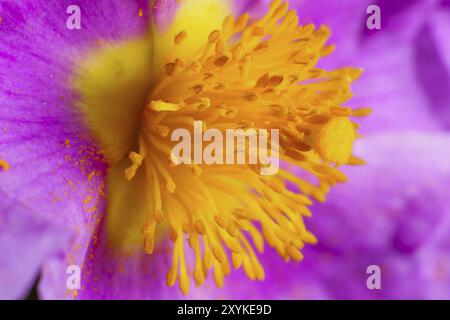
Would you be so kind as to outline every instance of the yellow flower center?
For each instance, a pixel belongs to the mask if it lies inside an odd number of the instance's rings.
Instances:
[[[326,26],[316,29],[311,25],[299,26],[296,11],[288,11],[288,4],[274,0],[269,11],[263,19],[250,23],[248,14],[235,18],[229,16],[223,21],[222,28],[211,32],[205,45],[193,56],[188,59],[177,58],[177,48],[189,35],[189,30],[183,30],[175,36],[172,56],[165,65],[166,74],[150,93],[148,107],[143,111],[137,152],[130,152],[131,167],[124,171],[130,181],[140,167],[145,173],[148,183],[144,191],[148,196],[148,218],[143,230],[145,237],[145,249],[149,254],[153,254],[156,229],[163,223],[167,224],[169,237],[174,242],[173,263],[167,275],[167,285],[172,286],[178,279],[181,290],[186,294],[189,289],[189,278],[185,255],[186,237],[195,255],[194,280],[200,286],[212,267],[216,285],[222,287],[224,275],[230,273],[230,262],[236,268],[243,267],[249,278],[262,280],[265,274],[254,250],[263,252],[263,238],[286,260],[293,259],[297,261],[302,259],[301,249],[305,243],[315,243],[315,237],[306,230],[302,217],[311,215],[307,207],[311,202],[305,195],[322,200],[329,185],[345,179],[331,163],[343,164],[349,161],[355,136],[355,126],[348,117],[353,111],[338,106],[350,98],[350,84],[361,72],[351,68],[329,71],[315,68],[318,59],[331,53],[334,47],[325,45],[329,32]],[[224,130],[231,128],[268,128],[281,130],[281,147],[284,160],[304,168],[318,177],[321,187],[316,187],[285,171],[274,177],[262,177],[248,165],[231,167],[222,166],[170,165],[169,157],[173,146],[169,138],[169,133],[181,127],[193,131],[195,120],[200,120],[208,127]],[[295,194],[285,187],[285,180],[296,183],[303,194]]]
[[[120,117],[111,117],[111,121],[99,121],[99,116],[87,114],[90,121],[98,123],[96,132],[107,150],[115,139],[112,133],[123,128],[122,143],[108,154],[114,166],[109,178],[108,232],[113,245],[123,245],[123,238],[144,239],[144,249],[149,254],[157,254],[158,244],[167,237],[172,241],[172,265],[166,276],[167,285],[172,286],[178,281],[181,291],[186,294],[189,290],[191,278],[200,286],[211,271],[218,288],[223,285],[224,277],[234,268],[242,268],[250,279],[264,280],[264,270],[256,254],[263,251],[265,242],[276,250],[284,260],[302,261],[302,249],[305,243],[315,243],[316,239],[305,227],[303,219],[310,216],[311,198],[322,202],[331,186],[347,179],[336,167],[343,164],[361,164],[361,160],[352,155],[352,145],[357,136],[357,125],[349,118],[364,116],[371,112],[367,107],[355,110],[342,105],[351,98],[350,84],[360,76],[361,70],[348,67],[334,70],[317,69],[318,60],[332,53],[335,47],[325,44],[331,32],[324,26],[317,29],[312,24],[300,25],[295,10],[289,10],[287,1],[274,0],[265,16],[252,22],[247,13],[239,17],[227,16],[219,29],[211,30],[202,45],[194,46],[195,50],[185,50],[187,42],[191,48],[198,40],[197,28],[177,30],[170,43],[151,51],[143,40],[130,46],[144,49],[139,53],[132,53],[133,58],[152,51],[159,58],[165,57],[164,69],[152,66],[156,74],[151,83],[140,83],[148,77],[128,59],[126,70],[136,70],[128,82],[150,90],[145,108],[139,107],[142,97],[136,94],[129,110],[142,110],[138,118],[125,121],[125,126],[120,128]],[[248,164],[231,165],[219,164],[176,165],[169,160],[175,143],[171,141],[171,132],[182,127],[193,134],[195,121],[201,121],[204,126],[224,132],[228,129],[279,129],[280,159],[287,164],[275,176],[260,175],[260,165]],[[84,106],[97,104],[90,93],[98,94],[97,88],[85,89],[92,79],[84,77],[75,82],[84,94]],[[302,169],[316,180],[300,178],[287,169],[291,165]],[[125,50],[106,51],[105,56],[112,61]],[[110,108],[126,98],[119,97],[106,106],[102,104],[98,108]],[[135,231],[137,223],[143,225],[141,236]],[[112,71],[105,67],[105,83]],[[193,259],[186,252],[188,246],[193,252]],[[88,63],[85,69],[91,71],[96,69]],[[287,189],[288,182],[299,190]],[[121,159],[124,152],[129,152],[128,159]],[[144,60],[145,66],[153,64],[150,60]],[[131,93],[127,88],[124,97]]]

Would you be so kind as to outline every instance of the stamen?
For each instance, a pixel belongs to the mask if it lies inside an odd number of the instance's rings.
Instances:
[[[212,31],[199,53],[185,60],[174,57],[165,63],[166,73],[150,94],[148,107],[143,111],[139,137],[139,151],[128,154],[132,165],[125,171],[126,178],[130,180],[142,171],[147,181],[145,192],[148,199],[148,217],[143,229],[145,252],[152,254],[156,245],[155,233],[158,228],[164,228],[174,247],[171,267],[166,276],[167,286],[173,286],[178,280],[180,289],[185,295],[190,287],[189,277],[193,277],[197,286],[203,284],[211,268],[216,286],[221,287],[232,266],[237,269],[242,267],[251,280],[264,280],[264,270],[255,252],[263,252],[266,243],[276,249],[283,259],[298,261],[304,259],[301,250],[305,244],[313,244],[318,240],[306,229],[303,218],[312,215],[308,208],[314,199],[323,202],[330,187],[339,182],[345,182],[347,177],[335,166],[346,164],[360,165],[364,162],[352,154],[352,145],[357,136],[357,126],[348,118],[365,116],[370,113],[370,108],[352,109],[341,105],[351,97],[350,84],[360,76],[362,70],[351,68],[324,70],[316,67],[319,59],[332,53],[335,47],[325,44],[331,32],[325,26],[317,29],[311,24],[299,26],[296,12],[289,9],[288,3],[281,0],[273,0],[266,16],[249,24],[250,17],[247,13],[235,19],[229,15],[223,22],[221,29]],[[193,132],[195,120],[201,120],[205,128],[215,128],[224,132],[227,128],[258,129],[280,129],[281,160],[303,169],[315,178],[315,183],[299,177],[282,168],[277,175],[261,177],[257,169],[262,165],[174,165],[169,163],[169,156],[173,146],[169,133],[181,127]],[[189,269],[185,253],[185,238],[189,239],[189,246],[195,254],[194,267]],[[174,37],[174,50],[186,37],[189,30],[182,30]],[[287,181],[298,189],[295,193],[288,189]]]

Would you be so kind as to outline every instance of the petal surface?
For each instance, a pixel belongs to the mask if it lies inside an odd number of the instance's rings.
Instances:
[[[313,217],[307,221],[309,227],[319,240],[319,244],[305,249],[305,259],[299,264],[282,262],[273,251],[267,250],[262,261],[263,265],[271,265],[266,270],[266,280],[260,283],[252,282],[236,290],[238,284],[244,281],[245,275],[233,274],[226,282],[223,290],[200,294],[201,298],[263,299],[447,299],[450,295],[449,285],[450,275],[450,256],[448,252],[450,223],[449,191],[447,187],[450,181],[450,138],[447,134],[411,133],[394,132],[371,136],[357,143],[356,153],[368,161],[366,166],[345,169],[350,181],[333,189],[326,203],[313,205]],[[377,265],[381,267],[382,290],[369,290],[366,283],[368,276],[366,268],[371,265]]]
[[[106,166],[103,157],[90,136],[82,117],[73,105],[78,96],[70,89],[69,80],[73,71],[74,61],[81,58],[104,41],[116,42],[139,36],[148,30],[148,15],[140,16],[139,9],[146,13],[147,1],[102,1],[78,1],[81,12],[81,30],[69,30],[66,25],[67,9],[72,3],[68,1],[24,1],[18,2],[4,1],[0,2],[2,40],[0,44],[0,104],[0,158],[8,164],[9,170],[0,172],[0,193],[8,198],[9,212],[29,210],[31,218],[21,214],[31,223],[28,227],[26,222],[16,223],[21,228],[32,228],[35,223],[44,231],[42,237],[42,250],[50,250],[51,243],[58,248],[58,241],[44,242],[59,235],[58,228],[73,232],[75,239],[71,252],[72,260],[79,260],[82,256],[102,212],[104,181]],[[11,259],[17,266],[21,263],[20,259]],[[64,267],[61,277],[66,277]],[[2,210],[1,215],[9,214]]]
[[[0,277],[0,299],[20,299],[25,297],[32,283],[37,277],[43,262],[53,256],[62,254],[64,249],[68,248],[70,238],[67,231],[63,228],[59,228],[48,221],[43,221],[34,215],[33,209],[18,204],[0,191],[0,264],[1,268]]]

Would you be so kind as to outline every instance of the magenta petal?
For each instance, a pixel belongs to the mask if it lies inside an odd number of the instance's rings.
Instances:
[[[42,234],[42,240],[34,239],[38,245],[36,259],[30,267],[28,278],[37,273],[44,254],[48,256],[51,248],[46,248],[48,239],[52,239],[54,231],[49,223],[64,227],[69,236],[75,236],[74,245],[55,259],[64,259],[65,266],[58,276],[65,277],[65,270],[70,260],[78,263],[84,257],[85,249],[104,209],[103,182],[106,172],[106,165],[90,137],[80,115],[74,110],[73,103],[77,97],[68,87],[68,80],[73,75],[71,61],[97,45],[99,40],[112,42],[124,40],[144,34],[148,29],[148,1],[140,0],[134,1],[122,0],[76,1],[81,8],[82,30],[70,30],[66,28],[67,8],[73,1],[25,1],[20,2],[0,1],[1,22],[0,65],[0,159],[8,162],[11,166],[8,171],[0,172],[0,193],[11,205],[11,210],[29,210],[29,226],[23,221],[17,224],[17,230],[40,229],[49,231],[49,235]],[[19,232],[12,232],[4,237],[17,236],[17,241],[21,240]],[[10,214],[5,208],[0,213],[1,220]],[[18,286],[15,296],[24,288]],[[139,9],[143,9],[144,16],[139,16]],[[30,232],[30,239],[37,234]],[[52,282],[44,277],[44,283]],[[9,238],[1,240],[12,242]],[[28,259],[24,252],[23,258]]]
[[[209,288],[198,292],[197,297],[207,298],[254,299],[411,299],[450,298],[450,206],[449,200],[450,168],[450,136],[445,134],[413,133],[392,132],[368,137],[358,142],[356,153],[368,161],[368,165],[345,169],[350,181],[332,190],[327,203],[315,204],[312,209],[313,217],[307,220],[308,227],[320,239],[317,246],[306,246],[302,263],[285,263],[271,248],[262,255],[261,261],[266,271],[265,282],[250,282],[240,270],[226,279],[224,287],[221,291]],[[367,289],[367,267],[373,264],[380,265],[382,272],[382,290],[372,290]]]
[[[146,255],[142,247],[137,247],[133,251],[126,253],[112,249],[108,246],[103,227],[100,227],[97,232],[95,238],[90,244],[86,257],[83,263],[84,268],[82,280],[82,289],[79,293],[79,299],[181,299],[183,296],[178,288],[169,288],[165,283],[165,276],[171,265],[172,248],[172,244],[168,239],[155,247],[155,251],[153,255]]]
[[[291,3],[297,10],[302,24],[313,23],[317,26],[324,24],[330,27],[332,34],[330,42],[336,44],[338,50],[335,54],[344,55],[347,50],[354,50],[358,43],[360,36],[365,28],[367,16],[366,12],[367,8],[372,2],[368,0],[355,1],[353,0],[343,0],[339,1],[327,0],[299,0]]]
[[[68,230],[61,226],[58,226],[49,221],[43,221],[35,216],[32,209],[17,204],[0,191],[0,299],[15,299],[24,298],[38,274],[41,266],[44,261],[50,257],[59,254],[68,247],[69,239],[69,235]]]
[[[361,120],[362,133],[373,133],[382,130],[437,130],[441,129],[440,117],[431,106],[424,90],[417,71],[417,65],[428,67],[428,62],[421,60],[418,65],[416,49],[414,45],[414,37],[419,31],[419,27],[425,25],[427,16],[435,6],[435,1],[413,1],[411,6],[393,6],[385,1],[379,1],[383,16],[383,21],[394,25],[412,20],[418,24],[408,29],[409,35],[395,28],[368,31],[366,27],[366,20],[368,16],[366,9],[373,2],[365,1],[332,1],[328,0],[310,1],[296,1],[295,6],[299,13],[301,23],[313,22],[317,25],[324,24],[329,25],[333,35],[329,42],[337,45],[336,51],[329,57],[320,62],[320,66],[326,69],[332,69],[345,66],[351,66],[363,68],[364,72],[361,78],[354,82],[352,89],[354,97],[347,105],[355,107],[371,107],[375,110],[371,116]],[[366,39],[362,37],[378,32],[379,33]]]
[[[382,26],[381,30],[369,30],[365,27],[362,34],[365,42],[370,41],[379,36],[383,37],[386,34],[395,39],[397,43],[413,41],[418,32],[427,21],[432,13],[438,6],[440,0],[405,0],[401,1],[381,0],[372,2],[380,7],[382,18]]]
[[[332,190],[327,203],[313,206],[314,215],[309,226],[320,240],[320,244],[313,249],[315,257],[311,262],[316,270],[318,279],[326,272],[325,257],[330,265],[353,271],[342,274],[334,272],[334,281],[330,280],[329,289],[334,298],[417,298],[450,297],[449,289],[432,290],[438,283],[450,281],[450,272],[440,274],[435,261],[441,261],[443,270],[450,270],[450,253],[441,246],[450,241],[450,205],[448,201],[450,191],[447,187],[450,183],[450,136],[443,134],[400,133],[395,132],[391,134],[381,134],[359,141],[356,152],[369,162],[366,166],[346,170],[349,178],[349,182]],[[383,287],[381,291],[370,291],[365,287],[366,269],[369,264],[377,264],[384,270]]]
[[[360,121],[363,133],[375,133],[385,130],[437,130],[441,128],[439,117],[430,106],[427,96],[422,87],[417,69],[416,53],[412,45],[397,45],[389,38],[380,39],[367,46],[357,55],[353,55],[342,61],[344,65],[361,66],[365,70],[362,76],[353,86],[354,97],[348,104],[357,107],[367,106],[372,107],[374,111],[372,115]]]
[[[424,28],[417,38],[416,46],[417,58],[417,73],[428,98],[430,107],[437,116],[444,129],[450,129],[450,45],[448,39],[448,34],[450,31],[450,10],[435,11],[437,12],[430,16],[428,25]]]
[[[333,189],[327,203],[315,206],[315,210],[329,209],[332,219],[338,222],[339,218],[348,219],[349,224],[354,226],[354,231],[366,233],[367,245],[363,242],[352,242],[354,246],[369,249],[371,245],[382,246],[386,245],[379,234],[389,234],[399,236],[394,224],[386,224],[388,218],[392,218],[405,228],[413,228],[415,220],[423,220],[427,222],[434,222],[433,226],[445,216],[445,212],[450,209],[450,205],[445,199],[450,195],[450,191],[444,187],[450,179],[450,154],[447,147],[450,143],[450,136],[444,134],[414,133],[406,133],[394,132],[367,137],[358,142],[355,153],[365,159],[369,163],[364,166],[344,169],[347,173],[349,182]],[[327,232],[322,232],[322,243],[332,243],[340,232],[339,227],[327,237]],[[417,229],[414,233],[418,240],[423,244],[422,233]],[[426,225],[422,225],[424,232],[423,237],[429,236]],[[349,196],[356,193],[362,195],[350,201]],[[369,226],[363,222],[372,216],[372,222]],[[342,237],[348,237],[347,231],[342,230]],[[346,248],[352,250],[350,243]],[[321,223],[318,217],[315,221]]]
[[[154,18],[154,22],[158,28],[164,29],[168,27],[175,16],[178,5],[177,0],[156,0],[153,5],[152,12]]]
[[[450,31],[450,10],[441,10],[436,12],[429,18],[430,30],[432,35],[436,43],[438,54],[439,52],[439,59],[442,60],[443,65],[447,71],[450,76],[450,43],[448,40],[448,34]]]
[[[0,188],[7,194],[44,215],[57,215],[53,217],[68,223],[81,222],[74,212],[84,213],[86,217],[91,215],[98,197],[106,167],[96,149],[79,114],[74,110],[73,103],[76,98],[75,94],[68,89],[68,82],[71,75],[71,57],[82,54],[88,48],[96,45],[99,39],[114,41],[126,39],[146,32],[148,23],[144,17],[139,17],[138,11],[147,1],[88,1],[77,2],[82,10],[82,30],[68,30],[65,23],[67,7],[72,3],[68,1],[23,1],[19,3],[1,2],[2,22],[0,26],[2,37],[0,45],[0,99],[2,106],[0,110],[0,156],[10,164],[11,170],[0,174]]]
[[[261,17],[265,14],[266,14],[270,4],[273,0],[256,0],[258,1],[250,0],[233,0],[232,2],[233,6],[233,10],[237,16],[245,13],[249,13],[253,18],[257,18]]]

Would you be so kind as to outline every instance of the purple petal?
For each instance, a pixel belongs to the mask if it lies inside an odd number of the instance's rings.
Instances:
[[[100,227],[94,241],[91,242],[83,266],[82,289],[79,294],[79,299],[181,299],[183,296],[178,288],[168,288],[165,282],[165,276],[171,265],[172,245],[169,241],[165,241],[156,246],[154,254],[150,255],[145,254],[143,247],[139,247],[134,250],[128,251],[113,249],[108,246],[103,227]]]
[[[27,207],[19,206],[0,191],[0,267],[0,299],[13,299],[24,298],[32,283],[35,279],[43,262],[50,257],[59,253],[68,246],[69,239],[67,231],[64,227],[55,225],[49,221],[43,221],[39,219],[33,214],[33,210]]]
[[[413,46],[407,45],[397,45],[387,38],[380,38],[373,43],[367,46],[356,55],[349,56],[343,64],[362,67],[364,71],[363,76],[353,84],[354,97],[348,104],[355,107],[368,106],[372,107],[374,111],[372,115],[358,122],[361,123],[362,133],[375,133],[384,130],[439,130],[441,126],[439,120],[440,114],[435,113],[431,107],[417,75],[416,53]]]
[[[196,297],[206,298],[257,299],[411,299],[450,298],[450,205],[448,201],[450,191],[447,187],[450,181],[450,136],[443,134],[411,133],[394,132],[389,134],[375,135],[358,142],[356,152],[369,162],[366,166],[350,168],[346,170],[350,182],[333,189],[326,203],[314,205],[312,218],[307,223],[320,242],[315,246],[306,246],[302,263],[286,263],[270,248],[260,258],[266,272],[266,280],[262,282],[250,282],[240,270],[228,277],[222,290],[209,289],[198,293]],[[374,264],[381,266],[382,278],[382,290],[368,290],[366,283],[368,276],[367,267]],[[245,286],[238,285],[245,282]]]
[[[1,189],[10,196],[29,205],[39,212],[58,213],[58,218],[65,219],[63,212],[86,212],[89,207],[93,208],[105,171],[105,166],[92,141],[86,136],[87,130],[79,114],[74,110],[73,103],[76,97],[67,86],[71,73],[69,55],[81,53],[102,38],[113,41],[122,39],[145,31],[147,22],[139,17],[137,13],[140,2],[120,1],[101,1],[81,3],[83,25],[82,30],[68,30],[65,25],[66,9],[71,1],[57,1],[53,3],[37,1],[24,1],[17,4],[6,2],[1,3],[3,21],[0,27],[2,31],[2,41],[0,45],[0,61],[1,79],[0,100],[2,104],[0,119],[1,136],[0,153],[11,166],[10,170],[0,175]],[[92,199],[83,203],[90,195]],[[66,217],[71,221],[74,217]]]
[[[0,144],[1,159],[7,161],[11,167],[7,172],[0,172],[0,193],[9,199],[10,211],[29,209],[33,219],[27,218],[30,223],[28,227],[25,221],[16,223],[19,228],[41,228],[39,221],[50,221],[75,233],[76,239],[70,252],[63,259],[79,260],[84,254],[84,248],[104,210],[103,181],[106,171],[105,163],[90,137],[81,117],[73,108],[73,103],[77,97],[69,90],[68,81],[72,75],[72,61],[97,45],[99,40],[114,42],[143,34],[148,29],[148,15],[139,16],[139,9],[147,10],[147,1],[78,1],[81,11],[82,30],[68,30],[66,26],[67,8],[73,1],[51,1],[0,1],[2,40],[0,44]],[[13,259],[15,267],[8,267],[8,270],[20,269],[21,259]],[[35,274],[38,262],[42,255],[37,255],[35,265],[31,265],[30,273]],[[47,236],[42,236],[42,252],[48,240]],[[1,217],[9,213],[1,211]],[[20,242],[19,233],[10,233],[17,236]]]
[[[178,5],[177,0],[156,0],[153,6],[152,11],[153,16],[155,24],[160,28],[164,29],[168,27],[175,16]]]
[[[249,13],[250,14],[252,18],[257,18],[261,17],[265,14],[266,14],[269,8],[269,6],[272,1],[273,0],[256,0],[258,1],[250,0],[234,0],[232,1],[233,5],[233,10],[237,16],[245,13]]]
[[[296,5],[302,22],[310,22],[329,25],[334,35],[329,42],[337,44],[337,50],[329,57],[320,63],[322,67],[329,69],[345,66],[362,67],[364,71],[362,78],[356,81],[353,86],[354,97],[348,104],[355,107],[368,106],[374,108],[374,114],[361,121],[362,133],[371,133],[383,130],[438,130],[442,128],[442,119],[443,111],[438,113],[429,101],[428,96],[423,84],[423,77],[417,73],[417,68],[432,69],[433,61],[425,59],[423,55],[419,55],[419,62],[415,44],[416,38],[421,38],[419,33],[431,14],[437,7],[437,1],[431,0],[420,1],[416,0],[395,4],[391,1],[379,1],[375,3],[380,6],[382,13],[382,30],[367,30],[366,25],[366,20],[368,16],[366,12],[368,5],[373,3],[362,1],[337,1],[322,0],[320,1],[301,1]],[[432,44],[425,39],[424,47],[428,47]],[[445,90],[436,89],[434,92],[438,91],[443,93]],[[435,95],[433,99],[438,100],[439,95]],[[427,82],[435,84],[435,80]]]
[[[344,51],[350,50],[354,50],[360,35],[365,28],[367,16],[366,11],[368,6],[373,3],[368,0],[357,1],[351,0],[336,1],[328,0],[300,0],[293,3],[299,14],[301,24],[313,23],[317,26],[324,24],[330,27],[332,35],[329,43],[335,43],[337,47],[336,54],[344,54]]]
[[[368,30],[366,27],[362,33],[363,41],[371,41],[378,36],[384,36],[387,34],[391,37],[395,38],[397,42],[412,41],[419,31],[427,21],[429,17],[438,5],[440,0],[405,0],[401,1],[379,0],[372,3],[379,6],[381,10],[382,27],[380,31]]]
[[[442,10],[436,12],[430,16],[428,25],[422,29],[421,33],[417,36],[416,47],[417,75],[428,98],[430,106],[434,113],[439,116],[439,120],[445,129],[450,129],[450,47],[448,39],[448,34],[450,31],[450,10],[446,11]]]
[[[335,277],[341,287],[331,285],[332,296],[336,298],[362,298],[366,297],[403,298],[433,298],[432,292],[411,289],[428,288],[434,287],[436,273],[426,274],[425,270],[430,268],[434,261],[428,258],[429,253],[437,255],[436,259],[448,262],[450,257],[447,251],[440,248],[442,242],[449,242],[450,216],[450,206],[448,202],[450,177],[450,136],[441,134],[395,133],[378,135],[358,142],[357,153],[369,162],[366,166],[346,170],[350,181],[345,185],[339,186],[331,192],[327,203],[315,205],[313,209],[314,216],[311,222],[311,228],[321,243],[312,250],[319,256],[328,255],[333,263],[353,271],[342,274],[336,273]],[[372,292],[365,287],[366,269],[369,264],[379,264],[384,272],[382,291]],[[326,267],[315,261],[319,279]],[[449,282],[450,273],[448,272],[442,276]],[[450,296],[449,287],[444,293],[446,297]],[[449,271],[450,264],[441,267]]]

